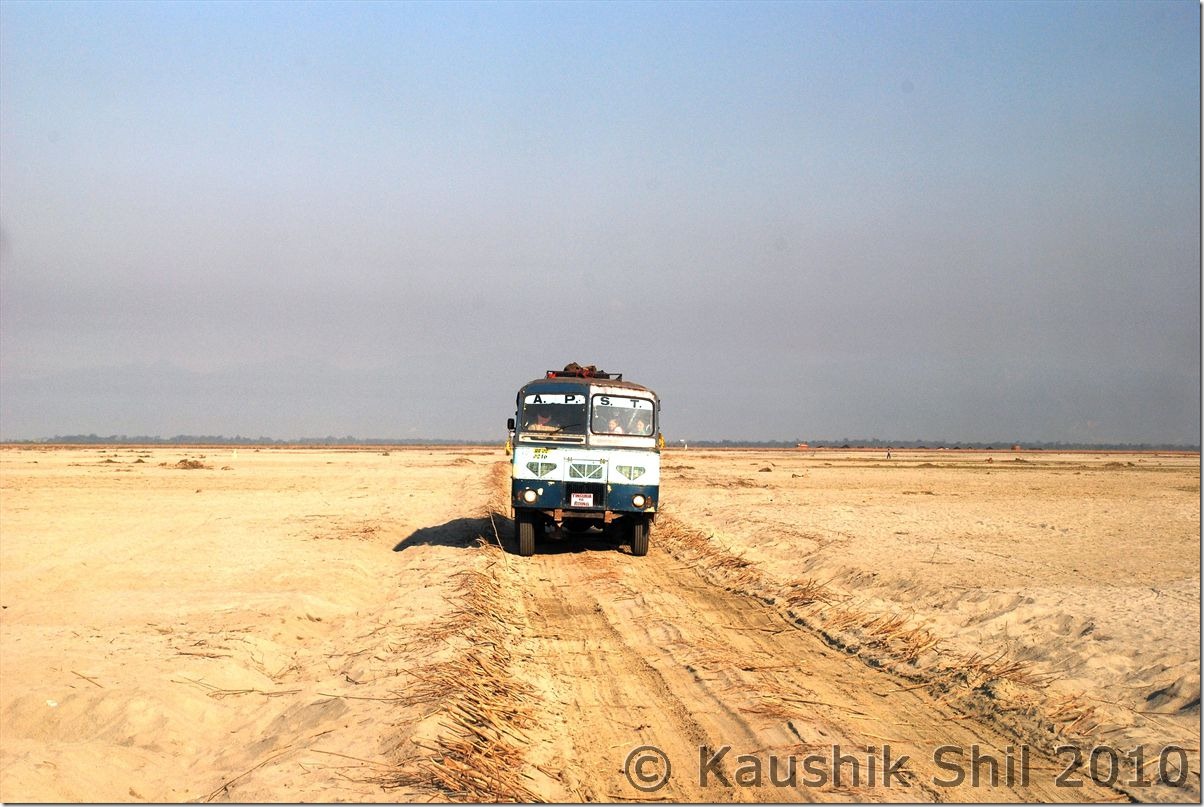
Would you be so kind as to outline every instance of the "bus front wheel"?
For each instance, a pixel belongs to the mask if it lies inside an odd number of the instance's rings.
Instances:
[[[535,548],[535,520],[533,516],[525,514],[518,514],[515,519],[518,542],[518,555],[526,557],[533,556]]]
[[[632,520],[629,530],[632,555],[636,556],[646,556],[649,550],[649,523],[645,520],[637,518]]]

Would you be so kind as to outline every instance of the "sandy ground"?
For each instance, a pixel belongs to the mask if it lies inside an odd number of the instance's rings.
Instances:
[[[1199,799],[1199,456],[943,452],[922,453],[666,451],[664,509],[647,558],[635,558],[598,537],[548,541],[532,559],[517,558],[505,506],[506,459],[499,448],[337,450],[124,448],[0,449],[0,799],[7,801],[381,801],[502,797],[560,800],[848,801],[1070,801]],[[1023,748],[1029,780],[947,784],[954,774],[933,759],[940,746],[978,748],[1002,762]],[[1057,786],[1073,752],[1056,753],[1061,743],[1116,751],[1123,770],[1112,785]],[[817,775],[787,788],[739,777],[738,755],[816,760]],[[623,773],[628,752],[643,744],[661,747],[674,766],[665,788],[643,795]],[[1166,745],[1183,746],[1189,761],[1183,788],[1148,783]],[[881,764],[884,748],[907,760],[889,785],[869,780],[868,757]],[[732,749],[699,783],[699,747]],[[1148,759],[1141,779],[1123,765],[1138,744]],[[833,747],[862,761],[856,784],[850,762],[832,764]],[[1163,754],[1174,776],[1179,756]]]
[[[1025,677],[1040,682],[1045,702],[1080,696],[1084,719],[1077,727],[1110,749],[1161,748],[1171,742],[1192,750],[1197,773],[1200,724],[1200,471],[1199,455],[938,451],[912,452],[766,452],[673,452],[665,457],[667,510],[779,583],[797,578],[822,582],[833,599],[801,610],[800,617],[818,629],[831,629],[835,610],[895,615],[939,638],[939,645],[902,669],[921,677],[951,657],[980,655],[1019,662]],[[859,653],[880,662],[891,654],[871,643]],[[856,631],[831,631],[849,644],[866,644]]]

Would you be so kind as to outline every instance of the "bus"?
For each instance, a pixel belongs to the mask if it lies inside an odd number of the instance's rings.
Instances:
[[[661,435],[659,398],[652,390],[613,374],[573,363],[521,386],[516,396],[516,415],[507,422],[512,448],[511,501],[520,556],[533,555],[537,544],[551,533],[583,533],[599,530],[627,545],[634,556],[646,556],[659,501]]]

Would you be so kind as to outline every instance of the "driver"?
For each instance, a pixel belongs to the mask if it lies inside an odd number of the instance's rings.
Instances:
[[[555,431],[559,428],[553,422],[550,414],[541,412],[536,414],[535,420],[527,424],[527,429],[533,431]]]

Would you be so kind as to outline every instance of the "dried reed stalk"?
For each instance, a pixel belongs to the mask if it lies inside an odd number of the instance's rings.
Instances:
[[[416,683],[402,695],[406,705],[434,704],[436,736],[411,739],[418,753],[415,759],[378,780],[385,788],[411,786],[437,793],[451,800],[469,802],[534,802],[543,801],[529,783],[531,766],[523,755],[530,742],[526,732],[535,725],[533,706],[537,701],[534,691],[514,673],[518,660],[508,647],[516,637],[519,620],[510,595],[497,576],[499,570],[509,574],[510,568],[493,558],[481,568],[466,569],[456,575],[457,606],[437,625],[426,631],[426,636],[453,642],[462,649],[451,659],[409,671]],[[477,548],[489,558],[504,550],[485,540]]]

